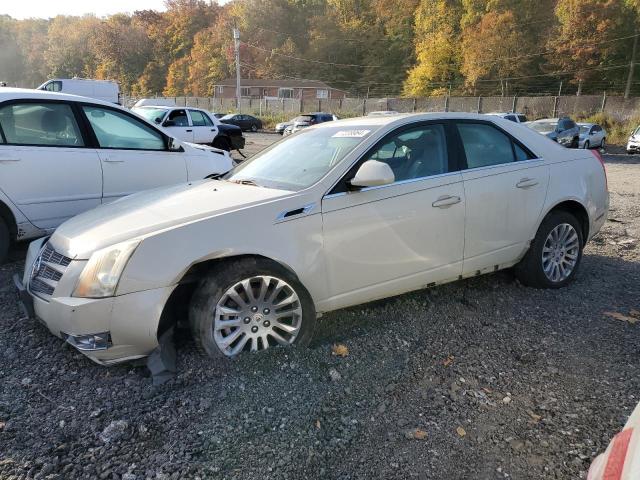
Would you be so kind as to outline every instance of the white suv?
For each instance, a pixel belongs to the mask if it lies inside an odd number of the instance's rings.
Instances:
[[[49,233],[68,218],[99,205],[142,190],[201,179],[230,170],[233,164],[229,154],[220,150],[180,142],[160,128],[114,104],[78,96],[32,90],[8,88],[0,91],[0,262],[5,257],[10,240],[34,238]]]

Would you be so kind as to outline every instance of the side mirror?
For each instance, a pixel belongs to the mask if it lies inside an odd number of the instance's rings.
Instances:
[[[154,120],[154,121],[156,124],[160,124],[162,120],[161,117],[156,117]]]
[[[172,137],[171,136],[168,140],[168,149],[169,151],[178,152],[184,151],[183,147],[182,147],[180,142],[176,139]]]
[[[395,176],[388,164],[374,160],[368,160],[362,164],[354,176],[349,182],[350,186],[358,188],[387,185],[395,182]]]

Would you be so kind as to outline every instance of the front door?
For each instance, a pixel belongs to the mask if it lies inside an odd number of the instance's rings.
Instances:
[[[466,225],[465,232],[464,275],[469,275],[503,266],[514,261],[523,253],[532,237],[544,204],[548,184],[549,168],[542,159],[538,159],[522,145],[489,122],[466,121],[457,123],[457,127],[462,145],[467,168],[462,171],[466,201]]]
[[[102,170],[96,149],[87,147],[71,105],[64,102],[30,101],[0,104],[0,188],[35,226],[44,229],[53,229],[69,218],[100,204],[102,191]]]
[[[187,142],[194,142],[194,135],[193,128],[190,124],[186,109],[174,109],[169,112],[163,123],[163,127],[167,128],[175,138]]]
[[[133,116],[119,110],[97,106],[83,106],[82,109],[95,135],[103,171],[103,203],[107,203],[123,196],[144,190],[187,181],[186,154],[168,150],[165,139],[162,134]]]
[[[406,128],[389,135],[362,159],[359,164],[370,159],[386,162],[394,170],[395,180],[393,184],[353,191],[342,191],[341,184],[322,200],[323,229],[329,294],[328,307],[338,308],[425,287],[433,283],[456,278],[461,273],[464,243],[465,198],[461,175],[449,160],[445,124],[424,124],[417,127]],[[342,185],[356,172],[352,168]]]

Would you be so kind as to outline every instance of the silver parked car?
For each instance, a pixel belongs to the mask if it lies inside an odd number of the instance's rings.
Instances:
[[[606,143],[606,132],[600,125],[591,123],[578,123],[579,131],[579,147],[584,149],[595,148],[604,148]]]

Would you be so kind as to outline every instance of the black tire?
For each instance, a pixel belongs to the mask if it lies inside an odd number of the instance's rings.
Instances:
[[[251,131],[255,133],[256,132],[258,131],[258,128],[256,124],[252,124],[251,127]]]
[[[520,282],[527,286],[535,288],[561,288],[565,286],[573,280],[580,265],[584,244],[583,232],[580,224],[576,217],[565,211],[560,210],[550,212],[542,222],[528,251],[523,258],[514,268],[516,276]],[[575,265],[568,277],[563,280],[556,282],[551,281],[544,272],[542,262],[542,252],[546,239],[555,227],[562,224],[568,224],[572,226],[576,232],[578,237],[578,247],[577,260]]]
[[[574,137],[570,148],[578,148],[579,146],[579,137]]]
[[[10,235],[9,230],[4,219],[0,216],[0,264],[4,263],[7,257],[8,252],[10,243]]]
[[[261,275],[266,275],[283,280],[289,284],[298,296],[302,309],[302,316],[300,329],[292,344],[297,345],[308,345],[312,338],[316,320],[315,306],[310,295],[306,289],[293,274],[275,262],[259,258],[246,258],[222,263],[218,266],[200,282],[193,295],[189,309],[189,319],[192,333],[196,344],[201,351],[212,358],[233,358],[226,355],[218,346],[214,338],[214,314],[216,306],[227,290],[240,281]]]
[[[606,146],[606,137],[602,139],[601,143],[599,148],[604,150]]]
[[[590,148],[590,144],[588,140],[586,140],[584,144],[584,148],[583,146],[584,149],[588,149]]]
[[[212,147],[227,151],[229,152],[231,149],[231,144],[230,140],[226,137],[216,137],[212,143]]]

